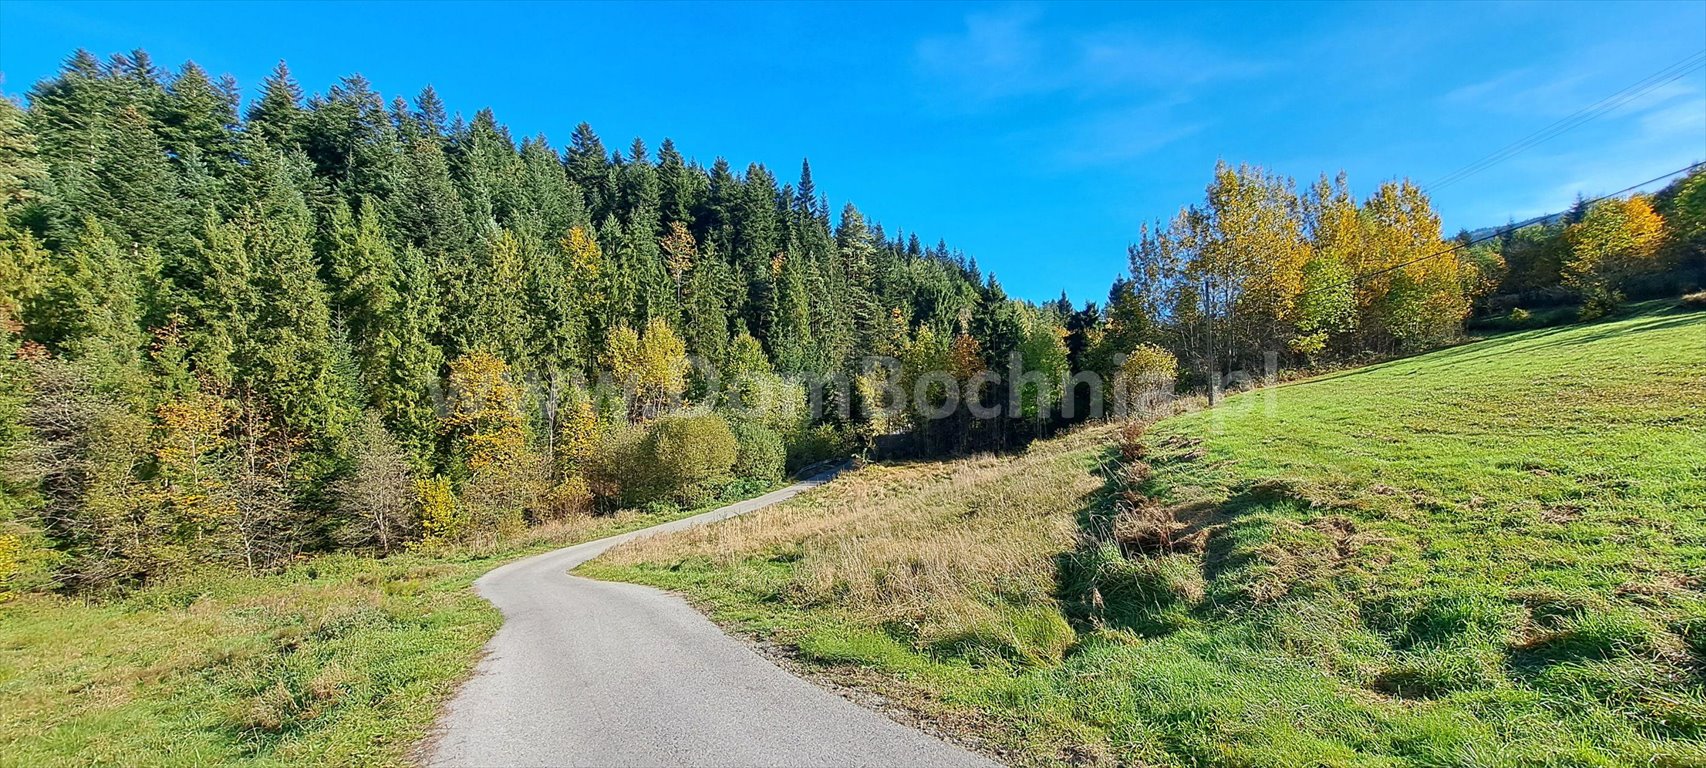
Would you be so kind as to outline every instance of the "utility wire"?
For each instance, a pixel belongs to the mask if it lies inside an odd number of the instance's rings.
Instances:
[[[1430,192],[1444,188],[1546,141],[1606,114],[1660,87],[1682,78],[1706,64],[1706,49],[1687,57],[1650,75],[1618,92],[1565,117],[1434,182],[1425,188]]]
[[[1300,292],[1298,296],[1302,296],[1355,284],[1369,278],[1399,270],[1425,261],[1447,255],[1480,243],[1495,239],[1522,228],[1524,225],[1508,225],[1484,236],[1459,243],[1451,247],[1394,265],[1365,273],[1341,282]],[[1620,190],[1591,199],[1582,201],[1581,205],[1588,206],[1604,201],[1678,175],[1687,173],[1706,167],[1706,162],[1699,162],[1689,166],[1643,181]]]

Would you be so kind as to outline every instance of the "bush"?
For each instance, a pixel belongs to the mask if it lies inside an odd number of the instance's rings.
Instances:
[[[588,451],[584,470],[590,493],[596,498],[608,504],[635,504],[643,502],[648,491],[656,485],[649,461],[645,454],[648,431],[641,426],[623,425],[602,434],[595,446]]]
[[[1511,309],[1508,318],[1511,325],[1522,326],[1526,325],[1532,321],[1533,314],[1529,311],[1520,307]]]
[[[1139,344],[1118,368],[1112,393],[1114,413],[1119,416],[1152,412],[1173,393],[1178,371],[1178,361],[1171,352],[1152,344]]]
[[[566,477],[544,495],[537,517],[543,520],[560,519],[588,514],[592,511],[594,497],[588,480],[576,473]]]
[[[761,424],[742,420],[729,422],[737,445],[737,453],[733,471],[737,477],[767,484],[779,483],[784,478],[787,451],[782,439],[775,431]]]
[[[845,457],[850,453],[850,442],[844,432],[830,424],[821,424],[814,427],[803,430],[787,442],[787,467],[795,470],[827,460]]]
[[[718,486],[728,482],[737,457],[736,438],[727,421],[715,414],[668,416],[654,423],[645,442],[645,457],[651,464],[650,498],[665,498],[692,505],[714,497]]]

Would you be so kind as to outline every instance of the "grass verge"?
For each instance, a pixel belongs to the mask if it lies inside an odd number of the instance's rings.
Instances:
[[[575,519],[539,527],[497,551],[441,556],[411,553],[380,559],[351,555],[320,556],[273,575],[203,574],[141,591],[118,601],[90,601],[28,594],[0,605],[0,765],[400,765],[431,726],[438,709],[472,667],[502,617],[469,586],[484,571],[523,555],[633,530],[693,514],[685,511]]]

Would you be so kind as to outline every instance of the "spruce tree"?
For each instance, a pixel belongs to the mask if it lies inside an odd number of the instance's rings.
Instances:
[[[161,108],[160,127],[163,148],[180,163],[191,157],[199,158],[215,177],[222,178],[231,174],[238,159],[235,133],[238,122],[236,85],[228,76],[215,84],[198,65],[191,62],[186,64],[167,89],[167,96]]]
[[[296,145],[299,140],[299,130],[303,114],[302,104],[303,92],[293,78],[286,64],[281,60],[263,83],[262,95],[251,107],[246,116],[244,129],[274,148],[284,148]]]
[[[570,180],[586,194],[588,212],[593,221],[602,221],[604,216],[610,213],[615,201],[611,180],[611,167],[608,154],[598,136],[587,123],[582,122],[576,127],[564,159],[564,163]]]

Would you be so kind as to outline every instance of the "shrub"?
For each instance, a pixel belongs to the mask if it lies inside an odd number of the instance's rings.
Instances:
[[[1154,410],[1163,398],[1172,395],[1178,372],[1178,359],[1170,352],[1154,344],[1139,344],[1119,367],[1113,389],[1115,415],[1141,414]]]
[[[1623,293],[1610,290],[1589,289],[1583,291],[1583,302],[1578,311],[1578,321],[1589,322],[1604,318],[1617,310],[1624,300]]]
[[[1520,307],[1511,309],[1508,317],[1511,324],[1516,325],[1526,325],[1532,321],[1533,314],[1529,311]]]
[[[634,487],[647,471],[641,452],[647,432],[641,427],[623,424],[616,426],[600,435],[596,443],[587,451],[581,468],[588,482],[589,490],[596,500],[611,503],[621,503],[628,489]]]
[[[4,602],[10,595],[9,586],[12,578],[20,569],[21,554],[23,547],[22,542],[18,537],[7,534],[0,534],[0,602]]]
[[[784,476],[787,452],[781,437],[773,430],[761,424],[742,420],[729,422],[737,444],[737,453],[733,471],[737,477],[767,484],[779,482]]]
[[[464,533],[467,525],[465,514],[458,501],[448,478],[441,476],[415,480],[420,530],[422,534],[421,544],[429,546],[459,539]]]
[[[579,474],[570,474],[544,495],[538,516],[542,519],[559,519],[588,514],[592,511],[594,497],[588,480]]]
[[[829,424],[821,424],[809,429],[802,430],[787,443],[787,466],[793,470],[827,460],[846,456],[850,451],[850,443],[844,432]]]
[[[695,414],[665,417],[654,423],[645,442],[644,457],[651,462],[652,483],[647,498],[667,498],[687,504],[695,504],[714,496],[716,487],[728,481],[737,456],[736,438],[727,421],[715,414]]]

